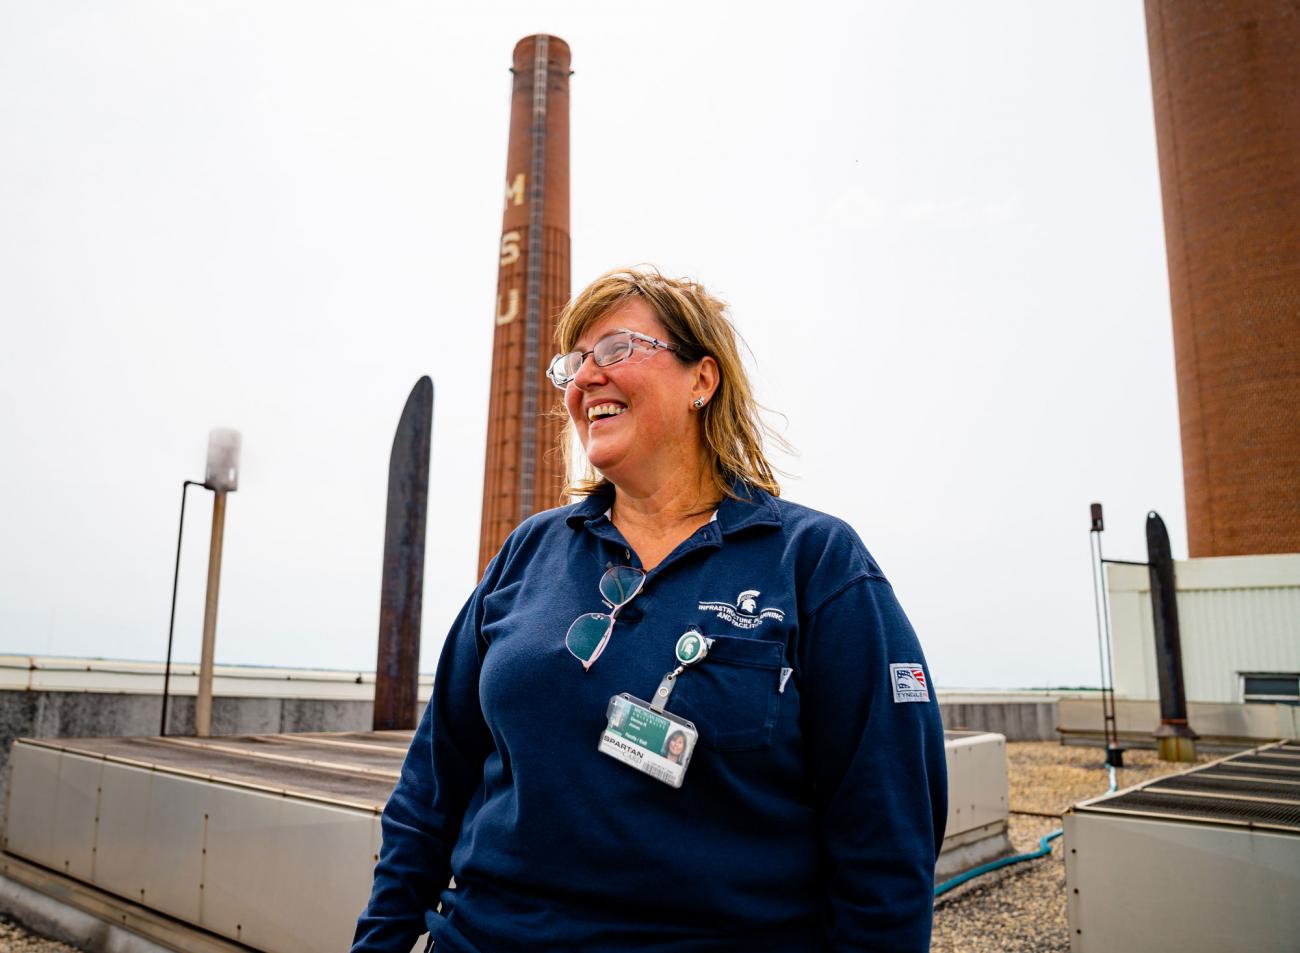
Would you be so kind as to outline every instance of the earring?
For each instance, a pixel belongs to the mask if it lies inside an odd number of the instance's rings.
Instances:
[[[701,396],[696,398],[693,402],[693,406],[697,409],[699,409],[703,407],[705,403],[705,399]]]

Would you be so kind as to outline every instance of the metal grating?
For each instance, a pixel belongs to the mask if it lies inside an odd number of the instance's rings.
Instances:
[[[1275,753],[1244,754],[1232,759],[1231,763],[1236,764],[1276,768],[1281,769],[1290,769],[1300,773],[1300,754],[1276,754]]]
[[[1211,821],[1224,822],[1295,831],[1300,832],[1300,804],[1285,804],[1267,801],[1234,799],[1186,794],[1164,793],[1152,788],[1144,788],[1094,804],[1092,809],[1130,813],[1169,815]]]
[[[1300,744],[1293,741],[1278,743],[1239,754],[1180,774],[1159,778],[1128,791],[1108,795],[1077,805],[1074,810],[1183,818],[1202,822],[1260,827],[1291,832],[1300,832]]]
[[[1250,797],[1261,797],[1300,805],[1300,782],[1278,782],[1194,773],[1164,780],[1145,789],[1157,791],[1181,791],[1210,794],[1218,793]]]
[[[1202,769],[1195,773],[1205,775],[1230,774],[1240,776],[1246,776],[1273,781],[1289,780],[1295,782],[1300,782],[1300,770],[1289,771],[1272,767],[1259,767],[1243,764],[1233,761],[1225,764],[1213,766]]]

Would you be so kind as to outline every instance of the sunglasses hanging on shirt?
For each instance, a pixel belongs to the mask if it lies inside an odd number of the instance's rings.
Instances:
[[[598,587],[602,598],[611,610],[607,613],[585,613],[574,620],[565,636],[565,643],[569,652],[582,663],[584,671],[589,670],[606,648],[610,639],[618,612],[635,598],[644,585],[646,573],[638,568],[624,565],[611,567],[602,575]]]

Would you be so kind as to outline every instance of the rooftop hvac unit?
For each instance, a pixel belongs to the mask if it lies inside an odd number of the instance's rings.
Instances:
[[[12,746],[5,826],[0,841],[0,887],[6,877],[56,897],[91,897],[87,911],[125,924],[179,950],[211,950],[216,937],[269,953],[310,953],[347,948],[359,912],[365,904],[381,842],[380,813],[398,776],[412,733],[383,731],[179,738],[19,739]],[[941,879],[1008,851],[1006,742],[1000,734],[948,731],[945,744],[950,788],[947,834],[938,867]],[[166,918],[162,928],[141,919],[140,910]]]
[[[1068,917],[1073,953],[1113,953],[1130,950],[1145,953],[1234,953],[1300,950],[1300,745],[1293,741],[1273,744],[1075,805],[1064,817]]]

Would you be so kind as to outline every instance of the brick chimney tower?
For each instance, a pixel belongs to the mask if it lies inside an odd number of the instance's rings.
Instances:
[[[1171,297],[1190,557],[1300,552],[1300,7],[1290,0],[1146,0],[1146,14]]]
[[[569,98],[570,48],[561,38],[537,34],[518,41],[513,53],[513,85],[497,295],[479,559],[480,575],[515,526],[533,513],[558,505],[563,482],[562,462],[556,448],[562,422],[549,413],[560,406],[557,393],[544,374],[552,354],[556,317],[570,296],[569,171]]]

